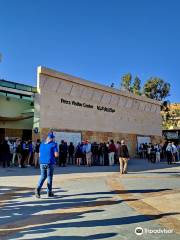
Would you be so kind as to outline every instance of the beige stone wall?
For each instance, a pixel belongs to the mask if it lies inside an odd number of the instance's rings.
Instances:
[[[158,143],[163,144],[164,142],[164,138],[161,136],[151,136],[151,142],[154,144]]]
[[[106,143],[112,139],[116,142],[122,140],[123,138],[128,146],[130,153],[131,156],[135,156],[136,152],[137,142],[137,136],[134,134],[125,134],[121,133],[105,132],[102,133],[102,132],[83,131],[82,133],[82,137],[84,140],[86,139],[92,142],[96,141],[98,143],[102,142],[106,142]]]
[[[105,133],[110,137],[110,133],[117,134],[141,135],[152,136],[161,136],[161,126],[160,103],[144,97],[135,96],[135,95],[117,90],[77,78],[45,68],[38,68],[38,81],[39,93],[37,98],[40,109],[40,119],[39,124],[40,128],[48,128],[80,130],[83,132],[98,132]],[[70,102],[74,101],[93,105],[93,109],[61,103],[62,98]],[[115,109],[115,112],[106,112],[97,110],[97,106],[101,106]]]

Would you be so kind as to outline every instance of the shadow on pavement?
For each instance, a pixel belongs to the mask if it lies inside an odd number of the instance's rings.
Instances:
[[[24,236],[24,234],[31,234],[33,240],[37,234],[52,233],[54,233],[56,230],[68,228],[70,232],[72,228],[89,228],[102,227],[111,226],[111,227],[123,225],[133,224],[145,222],[150,221],[154,219],[160,219],[167,216],[172,216],[178,213],[165,213],[167,214],[151,215],[139,215],[116,218],[107,219],[82,221],[82,215],[80,219],[79,214],[75,214],[77,215],[72,219],[74,219],[78,220],[76,222],[56,223],[49,223],[48,225],[44,226],[40,226],[30,227],[26,230],[20,231],[15,234],[16,238],[18,238]],[[107,234],[99,234],[88,236],[64,236],[60,237],[64,240],[65,239],[74,239],[73,237],[77,238],[78,239],[100,239],[104,237],[108,238],[113,235],[114,236],[118,234],[116,233],[111,233],[111,235]],[[62,219],[63,221],[66,220],[70,220],[73,218],[71,217],[67,217]],[[55,239],[53,235],[48,238],[42,238],[45,239]]]
[[[55,236],[43,237],[43,239],[48,240],[54,240],[58,239],[65,240],[91,240],[102,239],[109,238],[113,237],[117,235],[117,233],[100,233],[102,234],[98,234],[83,236],[62,236],[64,237],[60,236]],[[39,240],[39,238],[34,238],[34,240]]]
[[[173,189],[165,188],[163,189],[143,189],[129,190],[115,190],[117,194],[130,193],[143,193],[141,194],[146,193],[156,193],[166,191],[172,190]]]
[[[83,220],[84,217],[94,213],[104,212],[104,208],[100,209],[99,207],[118,204],[128,201],[136,201],[137,199],[114,200],[112,197],[113,194],[117,194],[117,191],[84,193],[80,194],[63,195],[57,196],[60,198],[44,199],[32,199],[34,192],[32,188],[14,187],[9,186],[3,189],[10,189],[5,191],[5,194],[1,194],[0,203],[0,239],[3,240],[15,235],[16,238],[22,237],[26,234],[31,234],[33,239],[37,238],[36,234],[55,232],[56,230],[68,228],[90,228],[110,226],[131,224],[149,221],[153,219],[159,219],[165,216],[171,216],[178,213],[168,213],[156,215],[139,215],[114,218],[90,220]],[[104,234],[98,234],[87,236],[63,236],[62,239],[94,239],[109,238],[111,234],[117,235],[115,233],[108,233]],[[137,190],[119,191],[120,194],[129,192],[136,193],[141,193],[165,191],[170,189],[146,189],[144,190]],[[60,189],[55,189],[57,194],[63,194],[64,191]],[[42,239],[55,239],[55,236],[50,236]],[[82,196],[79,198],[74,199],[77,196]],[[72,200],[67,198],[72,197]],[[106,196],[100,196],[104,194]],[[3,187],[1,189],[2,192]]]
[[[180,176],[180,171],[176,170],[178,171],[157,171],[151,172],[153,171],[148,171],[147,174],[172,174],[173,177],[175,175]]]
[[[3,195],[3,187],[1,188],[0,209],[0,239],[9,239],[9,235],[10,236],[15,234],[22,237],[28,228],[28,232],[33,229],[33,232],[36,231],[35,227],[39,228],[38,232],[50,232],[55,230],[50,227],[53,222],[68,220],[71,224],[72,219],[82,219],[85,214],[101,212],[105,210],[97,209],[101,206],[118,204],[122,201],[113,200],[111,196],[97,196],[89,194],[86,198],[83,196],[77,199],[68,199],[69,195],[58,196],[59,198],[32,199],[34,192],[31,188],[15,187],[10,187],[6,187]],[[55,192],[60,194],[64,191],[55,189]],[[71,236],[66,238],[71,240]],[[89,239],[93,239],[93,237],[89,236]],[[101,235],[97,236],[100,240]]]
[[[82,166],[79,167],[75,166],[69,165],[66,167],[55,167],[55,174],[53,175],[58,175],[77,173],[77,174],[84,173],[110,173],[119,172],[119,165],[111,166],[93,166],[90,168]],[[135,159],[130,159],[128,166],[128,171],[132,173],[137,173],[150,170],[165,169],[171,169],[180,166],[180,161],[176,164],[169,165],[165,162],[155,163],[150,163],[145,159],[137,159],[133,158]],[[33,176],[38,175],[40,174],[40,170],[32,167],[30,168],[26,168],[22,169],[17,167],[12,167],[14,168],[0,168],[0,176],[4,177],[13,176]]]
[[[129,171],[133,173],[134,171],[134,173],[138,172],[137,173],[150,170],[155,170],[160,169],[158,170],[168,169],[172,169],[179,166],[180,168],[180,163],[169,165],[168,166],[167,162],[163,162],[153,163],[148,162],[146,159],[133,159],[129,161],[128,170]],[[154,171],[153,173],[155,173]]]

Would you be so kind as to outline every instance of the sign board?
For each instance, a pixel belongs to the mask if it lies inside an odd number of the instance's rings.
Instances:
[[[149,143],[151,142],[151,138],[148,136],[137,136],[137,142],[138,148],[139,150],[139,146],[144,143],[150,144]]]
[[[85,103],[74,101],[72,101],[61,98],[61,103],[71,105],[78,107],[82,107],[89,108],[93,109],[94,107],[93,105]],[[112,107],[108,108],[110,107],[100,106],[96,106],[96,109],[100,111],[109,112],[114,113],[115,111],[115,109],[110,108]]]
[[[166,137],[166,138],[170,140],[171,139],[178,139],[179,135],[178,137],[178,131],[176,132],[167,132],[165,133]]]
[[[81,138],[81,133],[79,132],[54,132],[56,142],[59,144],[60,144],[63,139],[69,146],[70,141],[71,142],[72,142],[74,146],[77,146],[78,143],[82,141]]]

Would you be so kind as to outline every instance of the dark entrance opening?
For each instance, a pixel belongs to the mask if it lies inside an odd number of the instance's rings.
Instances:
[[[23,129],[22,139],[26,141],[27,140],[32,140],[32,130],[29,130],[25,129],[24,131]]]
[[[0,128],[0,143],[3,139],[4,141],[5,135],[5,129],[4,128]]]

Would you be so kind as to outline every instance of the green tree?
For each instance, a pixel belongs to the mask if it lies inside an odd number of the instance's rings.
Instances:
[[[172,129],[178,127],[178,123],[180,118],[180,109],[172,109],[170,105],[170,102],[168,101],[164,101],[161,107],[162,122],[163,129],[170,129],[170,128]]]
[[[164,101],[163,101],[161,105],[161,111],[165,112],[169,112],[170,110],[170,101],[168,100]]]
[[[141,95],[141,80],[136,76],[134,80],[133,85],[131,89],[132,92],[137,95]]]
[[[164,100],[168,95],[169,97],[170,88],[170,84],[159,78],[155,77],[154,78],[150,78],[145,84],[143,88],[143,91],[146,96],[152,99],[154,99],[160,101]]]
[[[131,73],[126,73],[128,74],[123,75],[121,79],[121,89],[124,90],[131,91],[131,85],[132,77]]]
[[[166,100],[167,101],[163,100],[168,96],[169,96],[170,88],[170,84],[166,82],[159,78],[150,78],[145,84],[143,90],[144,94],[148,97],[155,100],[162,101],[161,108],[161,112],[163,129],[168,129],[169,125],[172,125],[172,119],[170,107],[170,102]]]
[[[169,124],[170,112],[170,102],[168,101],[163,101],[161,105],[161,109],[162,123],[163,129],[167,129]]]

